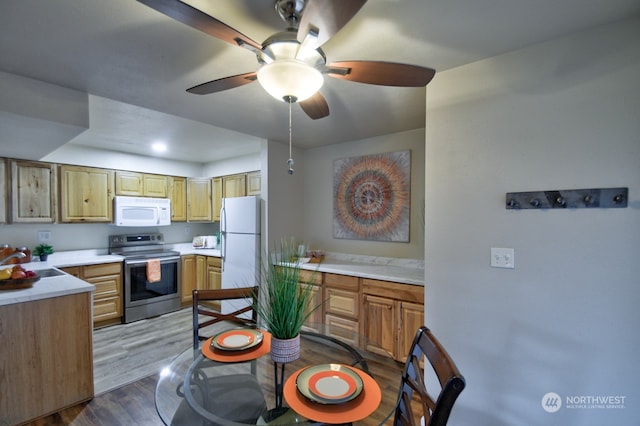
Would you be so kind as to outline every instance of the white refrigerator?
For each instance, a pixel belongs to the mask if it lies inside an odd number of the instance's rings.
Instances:
[[[220,217],[222,288],[252,287],[259,284],[261,267],[260,204],[260,199],[254,195],[245,197],[223,198]],[[229,313],[244,306],[248,306],[248,301],[231,300],[222,302],[221,308],[223,313]]]

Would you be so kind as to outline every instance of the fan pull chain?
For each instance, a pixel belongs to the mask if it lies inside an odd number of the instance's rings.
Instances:
[[[287,162],[288,164],[288,174],[289,174],[293,175],[294,171],[293,167],[294,161],[292,157],[292,105],[293,101],[292,97],[289,97],[289,103],[288,101],[289,107],[289,158]]]

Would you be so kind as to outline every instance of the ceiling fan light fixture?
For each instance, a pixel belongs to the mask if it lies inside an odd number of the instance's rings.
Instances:
[[[324,80],[322,73],[315,68],[303,62],[292,59],[281,59],[264,65],[258,70],[257,75],[258,80],[264,89],[273,97],[281,101],[289,103],[292,97],[297,101],[302,101],[309,98],[319,90],[323,84]]]

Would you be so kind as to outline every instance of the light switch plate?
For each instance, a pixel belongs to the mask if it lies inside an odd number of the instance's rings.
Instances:
[[[38,231],[38,241],[41,242],[50,242],[51,240],[51,231]]]
[[[514,269],[515,267],[514,248],[491,248],[491,262],[490,260],[491,267],[500,268]]]

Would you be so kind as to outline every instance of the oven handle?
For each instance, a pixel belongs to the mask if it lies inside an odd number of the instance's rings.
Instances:
[[[160,263],[171,263],[175,262],[180,261],[181,257],[179,256],[173,256],[169,257],[159,257]],[[152,260],[153,259],[137,260],[130,260],[130,261],[125,259],[125,265],[130,266],[145,264],[150,260]]]

